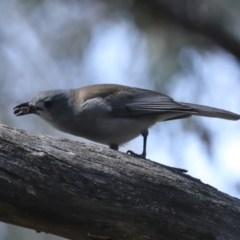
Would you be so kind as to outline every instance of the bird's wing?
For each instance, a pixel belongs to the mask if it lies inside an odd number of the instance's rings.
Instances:
[[[221,109],[190,103],[176,102],[171,98],[163,94],[153,91],[143,89],[135,88],[125,88],[106,96],[105,100],[111,107],[113,113],[119,117],[123,117],[151,115],[159,115],[163,116],[162,120],[169,120],[181,118],[188,117],[192,115],[210,117],[226,119],[231,120],[240,120],[240,115]]]
[[[128,88],[130,89],[125,89],[121,91],[111,94],[104,99],[107,104],[111,106],[112,112],[116,115],[120,117],[125,117],[146,115],[161,114],[176,115],[176,113],[182,114],[193,114],[198,112],[191,107],[183,105],[174,101],[173,99],[165,95],[153,91],[135,88]]]

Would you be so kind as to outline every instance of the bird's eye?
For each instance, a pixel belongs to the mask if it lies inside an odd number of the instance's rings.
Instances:
[[[52,101],[51,100],[47,100],[44,102],[44,106],[47,108],[50,108],[52,105]]]

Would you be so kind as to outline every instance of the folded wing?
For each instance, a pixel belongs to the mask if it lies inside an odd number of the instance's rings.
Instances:
[[[236,120],[240,119],[240,115],[227,111],[220,109],[195,104],[176,102],[171,98],[163,94],[158,93],[153,91],[135,88],[131,88],[127,89],[124,89],[124,91],[117,92],[110,95],[105,98],[106,103],[110,105],[112,110],[113,114],[119,117],[129,117],[149,115],[166,115],[168,120],[184,117],[188,117],[192,115],[196,115],[200,116],[220,118],[231,120]]]
[[[181,116],[181,113],[186,114],[191,114],[198,113],[194,109],[188,106],[181,105],[181,104],[176,102],[171,98],[165,95],[152,91],[141,89],[131,88],[124,91],[118,92],[109,96],[104,100],[111,106],[112,112],[116,115],[120,117],[131,117],[144,115],[163,114],[168,114],[173,113],[174,117],[178,112]]]

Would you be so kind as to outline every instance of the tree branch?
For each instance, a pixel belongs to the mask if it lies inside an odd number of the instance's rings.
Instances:
[[[218,1],[213,1],[185,0],[151,0],[147,1],[141,0],[134,0],[135,4],[138,5],[146,6],[154,12],[155,18],[162,18],[163,15],[171,19],[176,25],[180,24],[191,31],[199,33],[208,38],[235,56],[239,61],[240,57],[240,43],[239,39],[238,34],[235,33],[234,28],[235,25],[238,20],[235,16],[240,16],[238,10],[230,7],[228,9],[222,2]],[[165,15],[162,13],[165,12]]]
[[[239,239],[240,233],[240,201],[221,192],[187,175],[174,172],[156,163],[147,160],[137,159],[122,153],[111,150],[101,146],[71,141],[66,139],[56,138],[14,129],[1,124],[0,129],[0,221],[54,234],[72,239],[152,239]]]

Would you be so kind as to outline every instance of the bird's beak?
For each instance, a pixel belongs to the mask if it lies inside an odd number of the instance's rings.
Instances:
[[[39,108],[32,106],[29,105],[29,102],[25,102],[27,103],[23,103],[19,105],[17,105],[17,106],[13,108],[14,113],[16,116],[20,116],[33,113],[37,113],[36,112]]]

